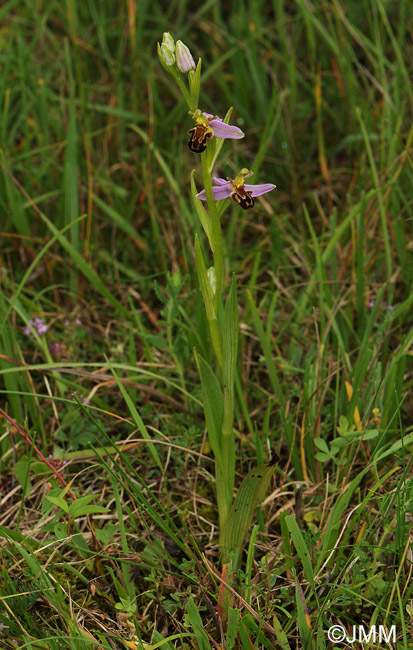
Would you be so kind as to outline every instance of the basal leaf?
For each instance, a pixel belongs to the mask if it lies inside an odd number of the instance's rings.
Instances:
[[[266,494],[270,484],[271,478],[276,468],[276,463],[270,462],[271,463],[262,464],[250,471],[243,481],[232,505],[220,536],[220,551],[223,563],[228,563],[230,553],[238,551],[238,558],[234,564],[238,564],[239,559],[247,532],[253,518],[255,510]]]

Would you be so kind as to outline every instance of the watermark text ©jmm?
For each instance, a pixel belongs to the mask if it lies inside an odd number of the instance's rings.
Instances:
[[[381,643],[389,644],[396,641],[396,626],[394,625],[387,629],[382,625],[366,627],[363,625],[353,625],[352,630],[352,634],[349,634],[343,626],[339,625],[333,625],[327,630],[328,639],[333,642],[337,643],[348,642],[346,643],[365,642]]]

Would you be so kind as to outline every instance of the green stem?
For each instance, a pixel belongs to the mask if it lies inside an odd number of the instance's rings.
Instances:
[[[220,219],[212,189],[212,171],[208,163],[207,151],[203,151],[201,155],[203,181],[205,190],[210,219],[210,241],[213,254],[216,284],[214,298],[214,305],[217,319],[209,322],[212,341],[220,369],[224,374],[224,366],[221,340],[218,322],[223,280],[223,242]],[[233,386],[225,388],[224,405],[224,420],[222,430],[222,454],[224,462],[225,471],[224,475],[216,466],[216,487],[220,525],[221,531],[226,519],[231,505],[233,493],[235,464],[234,460],[233,419],[234,403]]]
[[[185,84],[182,80],[179,74],[175,76],[175,78],[176,82],[184,97],[187,103],[190,110],[192,110],[192,104],[190,95],[187,88]]]
[[[217,358],[218,364],[222,372],[223,369],[223,355],[221,342],[218,324],[218,322],[215,318],[214,320],[209,320],[209,326],[212,344]]]
[[[223,246],[220,219],[216,209],[215,201],[212,190],[212,179],[210,170],[208,168],[207,151],[203,151],[201,156],[203,180],[211,222],[211,245],[213,252],[216,281],[216,288],[214,298],[215,307],[217,315],[221,301],[223,266]]]
[[[229,386],[224,389],[224,413],[222,429],[222,440],[221,445],[222,461],[223,465],[226,469],[225,483],[227,504],[226,505],[224,522],[231,505],[233,494],[235,479],[235,456],[233,427],[234,413],[234,393],[233,386]]]
[[[224,525],[228,515],[232,500],[232,494],[233,488],[231,489],[227,481],[225,476],[216,464],[215,474],[216,482],[217,506],[218,504],[219,521],[220,531],[222,531]]]

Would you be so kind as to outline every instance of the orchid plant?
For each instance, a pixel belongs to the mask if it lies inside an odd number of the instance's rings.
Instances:
[[[200,156],[204,190],[198,192],[195,181],[195,170],[191,175],[191,187],[195,210],[205,232],[213,257],[213,265],[207,268],[199,240],[195,237],[195,261],[213,348],[217,364],[215,371],[197,352],[195,354],[201,380],[206,424],[210,443],[215,459],[216,492],[219,515],[220,535],[220,555],[224,566],[232,561],[232,570],[237,566],[246,534],[257,506],[264,497],[276,465],[272,462],[258,466],[246,476],[234,499],[236,453],[233,428],[235,393],[234,389],[238,348],[239,331],[236,281],[233,275],[224,311],[222,308],[222,297],[224,286],[223,241],[221,227],[221,218],[231,199],[244,210],[252,209],[255,203],[254,198],[273,190],[276,186],[270,183],[254,185],[245,182],[253,173],[244,167],[234,179],[225,179],[212,175],[225,139],[241,140],[245,135],[240,128],[229,123],[232,109],[228,110],[224,118],[203,111],[198,107],[201,81],[201,58],[196,64],[188,47],[179,40],[175,43],[170,33],[164,33],[162,43],[158,45],[158,54],[162,66],[177,84],[188,106],[194,125],[188,130],[190,151]]]

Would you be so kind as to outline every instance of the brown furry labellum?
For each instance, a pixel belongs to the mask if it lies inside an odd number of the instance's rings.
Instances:
[[[244,185],[240,187],[234,187],[234,188],[230,195],[230,198],[245,210],[253,208],[255,202],[251,195],[252,195],[252,191],[246,191]]]
[[[191,151],[195,153],[202,153],[206,148],[208,140],[212,139],[214,134],[211,128],[203,124],[196,124],[196,126],[188,130],[188,135],[192,136],[188,142],[188,146]]]

